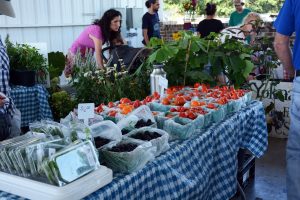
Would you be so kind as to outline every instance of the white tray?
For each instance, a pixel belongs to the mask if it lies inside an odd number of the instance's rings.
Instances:
[[[0,173],[0,190],[17,195],[23,197],[31,199],[42,200],[71,200],[80,199],[88,195],[111,182],[112,180],[112,170],[102,165],[99,169],[86,175],[83,177],[71,183],[61,187],[59,187],[36,181],[13,175],[1,172]]]

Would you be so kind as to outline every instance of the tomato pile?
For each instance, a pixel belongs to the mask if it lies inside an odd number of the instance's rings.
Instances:
[[[130,113],[135,109],[143,105],[147,105],[150,103],[154,102],[158,103],[163,106],[167,106],[169,109],[164,116],[170,118],[177,116],[184,118],[188,118],[193,120],[197,118],[198,115],[203,115],[207,114],[209,110],[216,110],[220,108],[220,106],[225,105],[231,101],[237,100],[245,95],[248,91],[240,89],[234,89],[234,87],[230,87],[226,86],[218,87],[211,88],[210,86],[205,84],[195,83],[193,87],[189,87],[177,86],[168,88],[165,93],[162,97],[156,92],[152,95],[148,96],[142,100],[137,100],[133,101],[127,98],[123,98],[116,102],[110,102],[106,105],[102,104],[95,108],[95,112],[99,114],[105,112],[105,114],[111,117],[116,117],[117,113],[118,114],[126,115]],[[157,112],[153,111],[153,115],[157,115]]]

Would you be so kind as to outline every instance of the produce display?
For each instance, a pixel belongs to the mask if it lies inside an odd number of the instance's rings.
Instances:
[[[116,102],[110,102],[106,105],[102,104],[95,108],[95,119],[89,119],[89,125],[84,125],[82,121],[78,119],[76,111],[72,112],[59,123],[45,120],[30,124],[30,132],[22,136],[0,142],[0,169],[5,172],[45,182],[59,186],[63,186],[99,168],[100,163],[107,166],[116,172],[129,173],[141,169],[145,164],[169,149],[169,141],[177,139],[183,140],[203,131],[213,123],[217,123],[225,119],[227,115],[240,109],[251,101],[252,92],[227,86],[210,88],[208,85],[196,83],[193,87],[169,87],[162,96],[157,93],[147,97],[143,100],[137,100],[133,101],[127,98],[123,98]]]

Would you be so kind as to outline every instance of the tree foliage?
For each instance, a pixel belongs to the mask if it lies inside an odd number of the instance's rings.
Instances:
[[[247,0],[246,3],[245,7],[250,9],[254,12],[261,13],[278,13],[283,3],[283,0]],[[215,3],[217,6],[217,10],[218,8],[217,14],[220,16],[228,16],[235,10],[233,5],[232,0],[213,0],[215,1],[207,0],[198,0],[197,5],[197,9],[196,9],[198,14],[205,14],[205,9],[206,3]],[[179,8],[182,7],[183,3],[187,1],[188,0],[164,0],[165,5],[166,3],[166,8],[168,8],[168,5],[177,5]],[[178,9],[181,10],[183,9]]]

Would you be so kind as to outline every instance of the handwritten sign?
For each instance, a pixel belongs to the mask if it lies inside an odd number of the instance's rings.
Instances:
[[[82,104],[78,104],[78,119],[83,119],[85,124],[88,125],[88,119],[90,118],[94,118],[94,112],[95,104],[93,103],[80,103]]]
[[[168,80],[165,78],[161,76],[160,76],[158,80],[158,83],[160,90],[158,91],[162,97],[163,93],[164,95],[164,90],[168,88]]]

